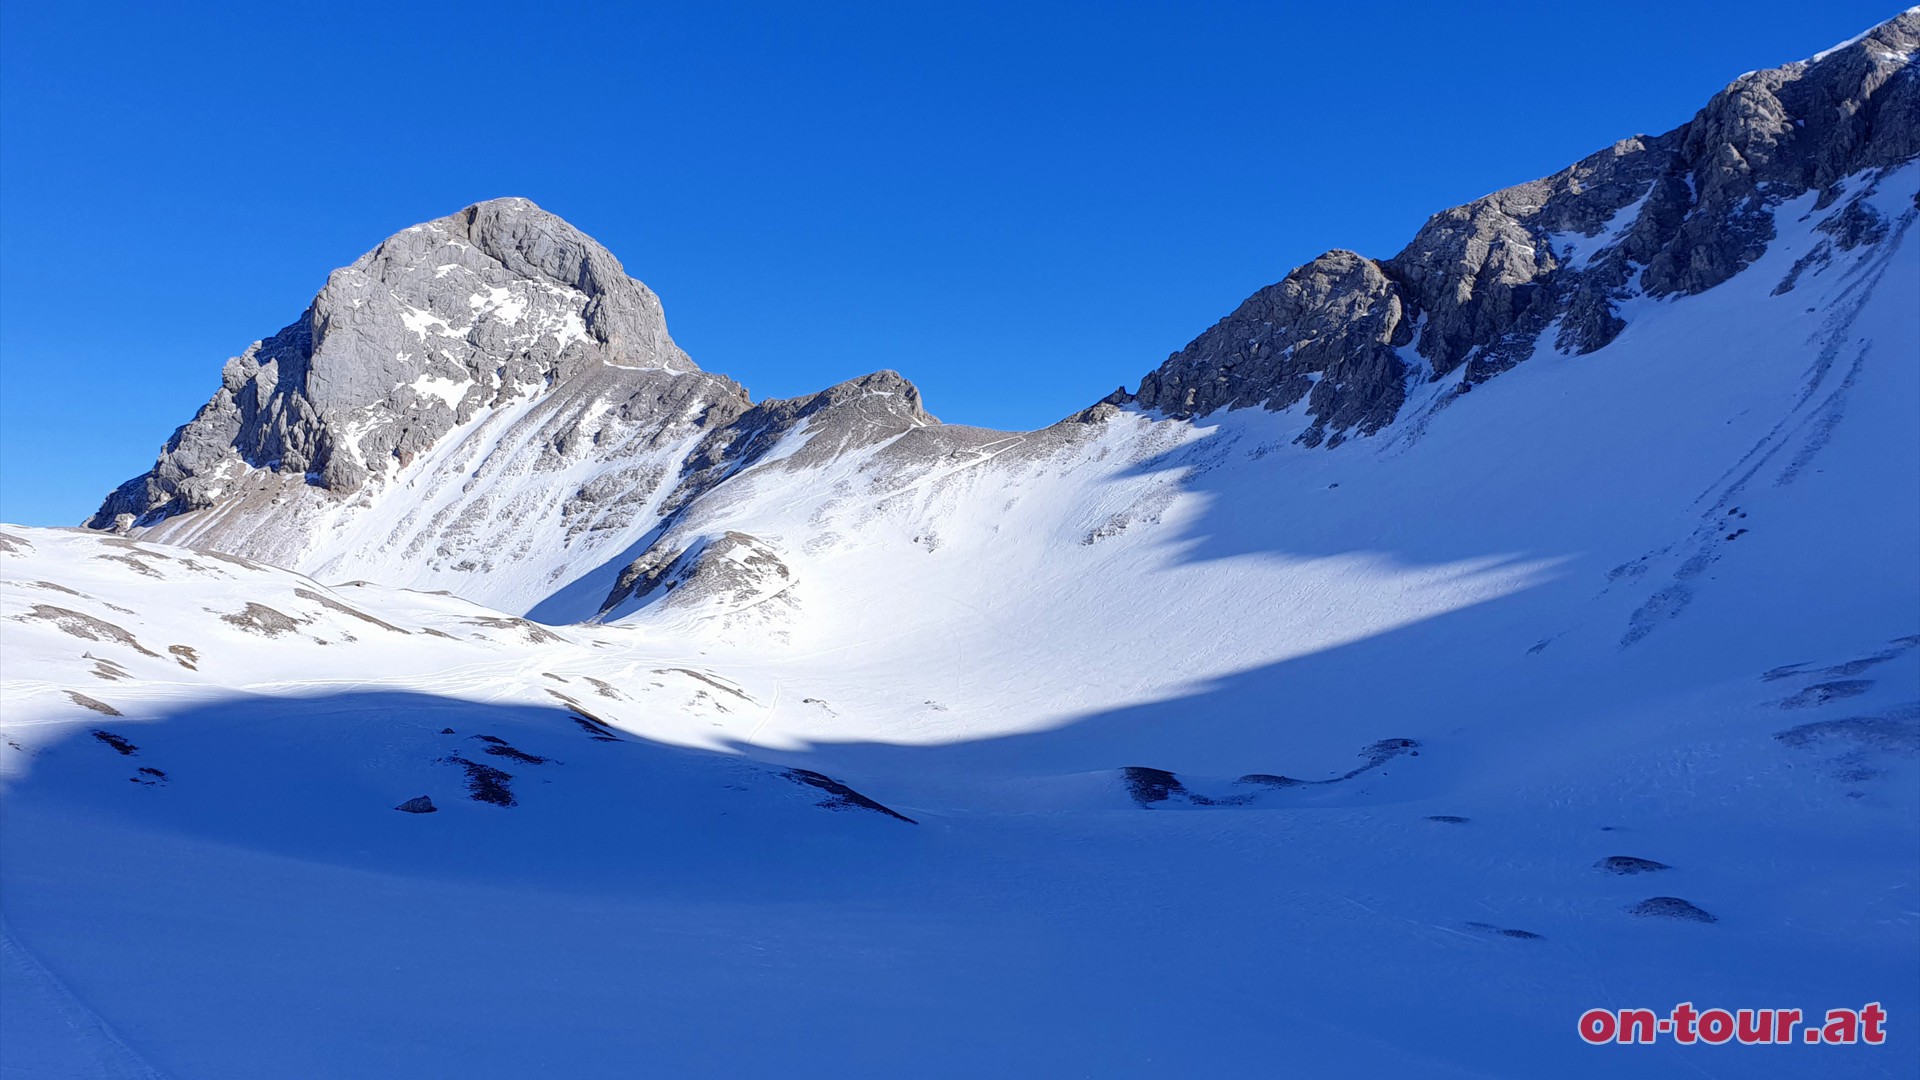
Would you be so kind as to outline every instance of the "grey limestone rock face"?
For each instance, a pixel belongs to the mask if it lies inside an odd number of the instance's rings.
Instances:
[[[1626,297],[1698,293],[1724,282],[1759,257],[1772,239],[1771,208],[1809,191],[1821,191],[1821,208],[1840,196],[1841,179],[1920,156],[1920,12],[1908,10],[1853,41],[1808,60],[1742,76],[1720,92],[1688,123],[1663,135],[1631,137],[1550,177],[1515,186],[1433,216],[1401,252],[1381,263],[1339,250],[1322,256],[1255,295],[1145,378],[1133,395],[1122,390],[1106,399],[1184,418],[1253,404],[1282,410],[1304,399],[1311,422],[1299,441],[1335,445],[1346,433],[1372,434],[1396,418],[1414,382],[1458,375],[1457,393],[1532,356],[1549,328],[1553,347],[1575,355],[1603,347],[1625,327],[1616,307]],[[1855,213],[1832,227],[1838,244],[1853,244],[1873,235],[1872,223]]]
[[[848,480],[878,503],[886,499],[879,492],[990,456],[996,447],[1040,453],[1065,441],[1057,432],[1084,431],[1084,425],[1064,422],[1041,432],[1017,434],[943,424],[924,410],[918,389],[896,372],[883,371],[853,379],[812,395],[761,402],[709,431],[685,458],[675,484],[661,504],[661,524],[648,546],[629,562],[599,608],[602,616],[632,601],[646,605],[668,597],[670,606],[683,608],[718,596],[735,609],[784,593],[793,578],[781,555],[769,542],[726,527],[730,511],[777,491],[783,476],[807,472],[830,462],[858,458],[858,480]]]
[[[1390,388],[1403,387],[1407,366],[1396,351],[1414,336],[1403,290],[1389,278],[1380,264],[1351,252],[1337,251],[1322,256],[1260,292],[1143,380],[1136,398],[1142,406],[1181,416],[1201,415],[1222,408],[1263,404],[1279,410],[1307,398],[1309,409],[1321,429],[1374,431],[1392,420],[1402,401]]]
[[[730,477],[754,466],[790,436],[804,436],[804,444],[784,461],[788,467],[803,468],[919,428],[937,426],[940,422],[924,410],[918,388],[894,371],[881,371],[841,383],[815,394],[789,399],[771,399],[746,409],[709,432],[685,460],[678,483],[666,502],[667,511],[677,510]]]
[[[122,514],[141,524],[214,505],[237,490],[247,472],[266,470],[345,497],[363,488],[371,477],[405,467],[459,423],[595,369],[631,372],[628,383],[658,382],[657,376],[698,375],[702,390],[723,403],[745,397],[731,382],[701,373],[667,335],[660,303],[651,291],[627,275],[609,252],[564,221],[523,199],[499,199],[402,231],[333,275],[300,319],[227,363],[214,398],[169,440],[152,470],[115,490],[87,525],[109,529]]]
[[[630,598],[644,602],[660,597],[682,609],[708,604],[736,610],[761,603],[783,594],[795,582],[793,573],[771,543],[747,534],[728,530],[716,538],[700,540],[688,548],[668,557],[654,548],[623,571],[607,604],[608,608]]]

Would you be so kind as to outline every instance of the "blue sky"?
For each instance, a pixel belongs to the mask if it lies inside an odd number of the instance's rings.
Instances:
[[[1674,127],[1737,73],[1804,57],[1896,13],[1896,6],[1846,2],[1429,4],[642,4],[554,10],[482,1],[436,8],[408,3],[208,6],[14,3],[0,22],[0,519],[33,524],[76,523],[117,483],[148,468],[161,442],[213,392],[223,360],[296,318],[327,275],[398,229],[501,194],[528,196],[598,238],[664,298],[671,332],[701,366],[739,378],[757,397],[801,394],[880,367],[905,372],[944,420],[1004,427],[1042,426],[1137,378],[1256,290],[1329,247],[1392,255],[1432,212],[1555,170],[1624,136]]]

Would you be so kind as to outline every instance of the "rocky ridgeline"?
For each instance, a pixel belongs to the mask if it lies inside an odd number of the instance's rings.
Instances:
[[[1842,178],[1907,161],[1920,153],[1920,12],[1910,11],[1817,58],[1743,76],[1718,94],[1688,123],[1661,136],[1629,138],[1550,177],[1507,189],[1433,216],[1401,253],[1381,263],[1347,251],[1330,251],[1259,292],[1149,375],[1133,395],[1121,390],[1109,398],[1184,418],[1251,404],[1280,410],[1304,400],[1314,425],[1300,438],[1312,446],[1376,432],[1398,416],[1411,386],[1458,374],[1457,393],[1510,368],[1543,342],[1576,355],[1608,344],[1625,327],[1615,307],[1626,297],[1698,293],[1724,282],[1760,256],[1772,238],[1769,207],[1816,189],[1821,209],[1847,199],[1833,214],[1836,230],[1858,235],[1871,210],[1853,201],[1867,189],[1843,190]]]

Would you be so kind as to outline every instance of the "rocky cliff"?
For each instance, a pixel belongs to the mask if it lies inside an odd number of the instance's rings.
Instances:
[[[1624,328],[1619,306],[1630,298],[1702,293],[1754,262],[1772,238],[1770,209],[1809,190],[1819,190],[1821,209],[1842,201],[1840,215],[1861,218],[1872,176],[1848,184],[1843,180],[1920,155],[1920,70],[1912,61],[1920,40],[1920,8],[1808,60],[1744,75],[1719,93],[1689,122],[1661,136],[1628,138],[1550,177],[1503,190],[1433,216],[1401,252],[1382,262],[1340,250],[1321,256],[1258,293],[1143,379],[1136,393],[1109,397],[1178,418],[1253,405],[1282,410],[1302,401],[1315,422],[1300,438],[1311,446],[1374,433],[1398,418],[1411,386],[1450,379],[1455,394],[1511,368],[1544,347],[1576,356],[1602,348]]]

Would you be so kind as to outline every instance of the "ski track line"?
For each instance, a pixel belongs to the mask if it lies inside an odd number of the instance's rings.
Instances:
[[[103,1080],[169,1080],[168,1075],[154,1067],[122,1039],[100,1015],[76,997],[63,981],[43,964],[13,935],[4,914],[0,912],[0,956],[18,986],[47,1006],[65,1022],[75,1035],[91,1052],[97,1071],[91,1074]],[[12,1074],[12,1070],[0,1063],[0,1075]]]

